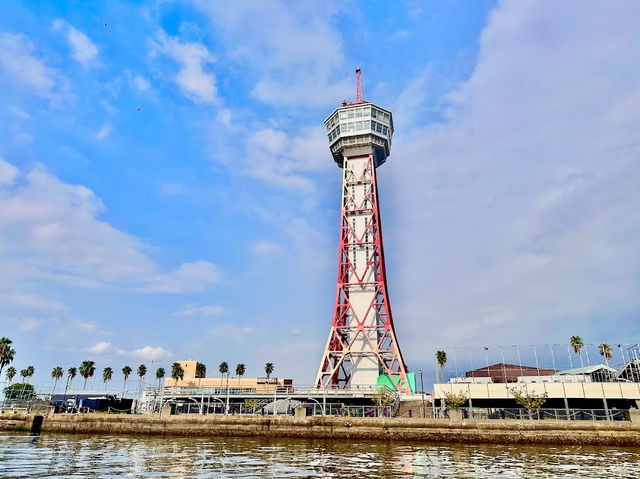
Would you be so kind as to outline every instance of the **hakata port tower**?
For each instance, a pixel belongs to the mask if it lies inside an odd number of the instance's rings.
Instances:
[[[395,334],[389,300],[386,277],[376,172],[376,168],[383,164],[389,156],[393,131],[392,112],[362,99],[360,68],[356,70],[357,90],[355,103],[344,102],[325,121],[331,153],[338,166],[342,168],[342,191],[339,235],[339,254],[336,296],[331,327],[315,381],[316,388],[353,389],[385,385],[403,394],[410,394],[415,388],[413,375],[408,375]]]

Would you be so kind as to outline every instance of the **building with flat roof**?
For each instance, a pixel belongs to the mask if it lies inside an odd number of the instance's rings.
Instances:
[[[240,378],[228,375],[217,377],[198,377],[196,373],[196,366],[198,362],[192,359],[184,361],[177,361],[183,369],[184,373],[183,379],[177,381],[171,377],[165,378],[164,385],[166,387],[212,388],[221,389],[231,388],[237,390],[243,390],[259,392],[267,392],[274,391],[275,388],[293,388],[293,379],[257,377],[259,378],[240,377]]]

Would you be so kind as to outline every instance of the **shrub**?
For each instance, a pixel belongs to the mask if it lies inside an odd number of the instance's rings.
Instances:
[[[467,395],[463,392],[457,393],[445,393],[444,396],[445,405],[451,409],[457,409],[461,407],[466,403],[467,399]]]
[[[4,395],[6,400],[24,399],[27,400],[35,398],[36,396],[34,387],[30,384],[26,383],[16,383],[9,386],[4,389]]]

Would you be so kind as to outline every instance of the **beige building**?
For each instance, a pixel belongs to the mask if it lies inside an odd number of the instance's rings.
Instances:
[[[165,379],[165,387],[224,388],[234,389],[252,390],[256,392],[272,392],[277,387],[278,389],[285,388],[293,389],[293,383],[291,379],[269,378],[249,378],[245,377],[239,378],[232,375],[232,370],[230,376],[206,377],[200,378],[196,377],[196,369],[197,361],[190,359],[186,361],[178,361],[184,371],[184,375],[183,379],[177,381],[170,377]]]

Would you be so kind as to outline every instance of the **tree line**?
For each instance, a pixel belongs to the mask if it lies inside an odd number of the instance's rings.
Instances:
[[[77,367],[69,367],[66,372],[65,394],[72,385],[73,381],[78,375],[84,379],[83,390],[86,389],[87,380],[94,377],[96,370],[95,362],[91,360],[85,360]],[[12,340],[3,336],[0,340],[0,378],[4,368],[13,362],[16,352],[12,346]],[[177,385],[184,377],[184,370],[179,362],[174,362],[171,367],[170,375]],[[51,395],[55,394],[58,381],[65,376],[65,370],[60,366],[55,366],[51,372],[51,378],[54,382]],[[29,385],[29,380],[35,373],[34,366],[29,366],[19,371],[24,383]],[[148,369],[144,363],[137,366],[138,385],[140,390],[144,379],[147,375]],[[105,367],[102,372],[102,379],[106,389],[109,382],[113,379],[114,371],[112,367]],[[129,365],[125,365],[121,370],[124,379],[122,396],[124,396],[127,382],[133,370]],[[197,362],[195,378],[200,379],[206,377],[206,367],[204,363]],[[236,365],[235,373],[238,378],[238,385],[247,370],[242,362]],[[221,375],[221,386],[224,376],[230,374],[228,362],[221,362],[218,369]],[[158,367],[155,372],[155,377],[158,382],[158,387],[162,386],[161,382],[166,376],[164,367]],[[6,369],[6,378],[10,386],[17,373],[15,367],[11,366]],[[273,363],[267,362],[264,369],[268,380],[275,369]]]

